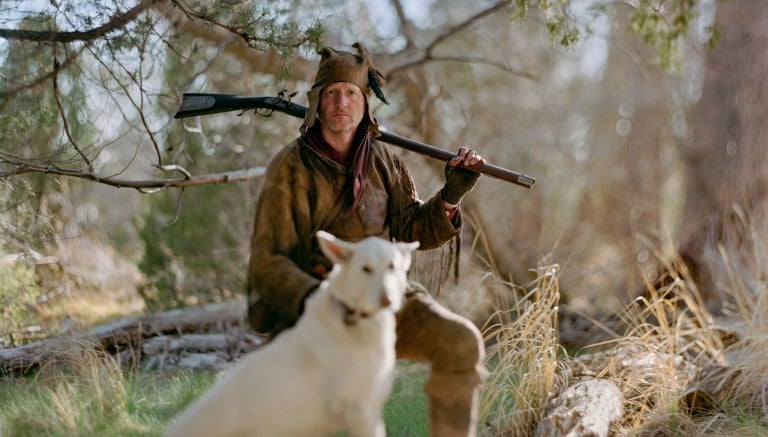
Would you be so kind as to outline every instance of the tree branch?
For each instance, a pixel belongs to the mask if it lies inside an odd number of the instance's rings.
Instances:
[[[397,17],[401,24],[401,34],[405,37],[406,41],[406,45],[405,50],[411,50],[416,48],[415,37],[415,28],[413,24],[407,17],[404,11],[402,4],[400,0],[392,0],[392,4],[395,9]]]
[[[402,71],[406,70],[431,62],[453,62],[483,64],[492,66],[498,68],[503,71],[522,77],[530,79],[535,79],[534,75],[524,71],[512,69],[508,65],[482,58],[474,57],[448,56],[433,56],[429,54],[425,54],[425,56],[407,63],[402,64],[390,70],[387,74],[390,75],[394,75]]]
[[[53,94],[62,122],[66,136],[78,154],[84,161],[88,165],[89,171],[93,171],[93,163],[83,151],[73,136],[66,116],[66,112],[61,102],[59,93],[58,80],[59,65],[56,59],[56,50],[54,50],[54,64],[53,87]]]
[[[64,60],[59,62],[57,67],[25,84],[18,86],[15,88],[0,91],[0,98],[5,100],[0,104],[0,109],[1,111],[11,98],[23,91],[36,87],[51,79],[61,71],[69,67],[70,64],[77,60],[88,45],[86,44],[74,51],[74,54],[67,56]]]
[[[136,6],[124,13],[117,12],[107,22],[102,25],[89,30],[79,31],[56,31],[52,30],[46,31],[22,30],[18,29],[4,29],[0,28],[0,38],[25,41],[66,43],[78,41],[91,41],[100,38],[109,33],[124,26],[135,19],[143,12],[156,3],[163,0],[142,0]]]
[[[466,20],[451,27],[437,37],[425,48],[427,56],[431,56],[432,52],[435,48],[437,46],[447,39],[463,31],[468,28],[476,22],[496,13],[497,12],[502,9],[507,9],[509,6],[509,2],[505,0],[497,3],[488,8],[477,13]]]
[[[215,27],[202,20],[194,18],[184,12],[176,3],[165,1],[156,3],[155,8],[177,29],[194,36],[199,39],[207,41],[224,48],[225,52],[232,55],[242,62],[249,65],[254,70],[265,74],[274,75],[280,74],[281,63],[280,56],[276,50],[261,51],[250,46],[241,38],[231,32],[220,27]],[[294,78],[300,80],[311,80],[316,63],[299,57],[292,63],[292,70]]]
[[[391,68],[386,72],[385,77],[388,80],[394,76],[404,71],[435,61],[448,62],[476,63],[490,65],[512,74],[530,79],[535,78],[532,74],[511,68],[507,65],[482,58],[472,57],[450,56],[435,56],[433,53],[437,46],[457,34],[462,32],[470,27],[475,23],[504,9],[508,9],[509,6],[507,1],[501,1],[481,11],[461,22],[449,28],[444,32],[439,35],[427,45],[424,49],[420,49],[422,55],[408,61],[400,63]],[[393,2],[400,15],[399,2],[395,0]],[[403,52],[414,51],[415,50],[411,47],[410,51],[407,47]]]
[[[310,39],[306,34],[299,39],[286,44],[283,40],[267,37],[262,37],[250,32],[245,31],[241,26],[235,26],[216,20],[211,17],[188,8],[177,0],[172,0],[175,6],[189,19],[196,19],[208,23],[208,24],[225,30],[230,33],[239,37],[250,47],[260,50],[264,50],[255,46],[256,43],[260,43],[265,44],[269,47],[284,47],[293,49],[297,49]]]
[[[130,188],[142,191],[152,191],[170,188],[177,188],[208,184],[236,182],[262,177],[265,171],[265,166],[254,167],[226,172],[194,176],[185,173],[188,177],[182,178],[147,180],[127,180],[101,176],[91,172],[65,169],[50,165],[40,165],[28,163],[15,164],[10,170],[0,172],[0,179],[28,173],[43,173],[83,179],[119,188]],[[169,167],[165,170],[180,170],[174,167]]]

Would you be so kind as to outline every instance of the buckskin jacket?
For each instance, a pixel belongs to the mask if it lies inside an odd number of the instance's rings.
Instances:
[[[299,316],[305,294],[320,283],[325,274],[332,266],[319,249],[314,234],[321,228],[345,240],[356,241],[373,235],[400,241],[420,241],[420,249],[434,249],[458,234],[461,226],[460,212],[449,220],[443,207],[439,192],[426,202],[420,200],[409,172],[402,161],[377,141],[372,141],[367,182],[362,200],[356,209],[348,201],[352,194],[344,189],[350,169],[322,155],[299,138],[286,146],[270,161],[263,179],[257,202],[248,272],[249,320],[256,331],[273,333],[293,325]]]

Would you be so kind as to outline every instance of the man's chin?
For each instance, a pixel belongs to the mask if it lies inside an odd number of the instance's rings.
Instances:
[[[331,130],[338,131],[344,131],[357,128],[357,125],[351,121],[347,119],[343,120],[337,120],[336,122],[328,123],[327,125]]]

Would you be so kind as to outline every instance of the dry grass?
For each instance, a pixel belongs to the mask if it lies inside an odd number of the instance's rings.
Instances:
[[[532,272],[533,281],[519,287],[488,274],[482,278],[483,287],[496,291],[495,311],[484,328],[490,374],[484,388],[479,431],[484,436],[530,436],[547,412],[548,403],[577,378],[606,378],[617,384],[624,397],[624,416],[611,427],[613,436],[768,436],[768,314],[767,302],[768,254],[768,232],[754,231],[747,250],[736,252],[721,248],[717,258],[722,274],[717,284],[725,298],[726,317],[711,315],[701,296],[703,291],[684,279],[690,275],[671,245],[659,248],[655,256],[671,277],[663,289],[648,284],[646,294],[618,312],[616,323],[603,329],[614,329],[613,340],[588,347],[573,358],[560,346],[558,333],[559,265],[544,265]],[[156,435],[173,415],[203,391],[212,381],[167,377],[159,384],[154,377],[125,374],[114,360],[86,343],[66,344],[67,358],[47,365],[32,379],[0,379],[0,435]],[[705,389],[712,396],[702,410],[689,411],[686,397],[694,387]],[[413,401],[422,407],[425,400],[409,392],[405,410],[414,410]],[[390,405],[399,417],[403,415],[398,405]],[[76,313],[74,306],[63,312]]]
[[[558,343],[557,309],[559,300],[557,266],[545,266],[539,269],[534,282],[517,290],[532,290],[513,303],[497,302],[499,309],[485,329],[491,373],[485,387],[482,410],[482,434],[492,436],[532,436],[535,426],[546,413],[548,402],[576,378],[602,378],[614,382],[624,396],[623,418],[612,425],[612,435],[630,436],[768,435],[768,326],[764,264],[755,262],[746,274],[742,255],[739,269],[734,268],[735,263],[721,252],[721,261],[729,274],[730,312],[726,318],[712,316],[695,285],[683,279],[689,276],[684,264],[668,246],[655,255],[670,274],[671,281],[660,290],[648,284],[648,296],[636,300],[618,313],[613,340],[593,345],[580,352],[577,358],[568,357]],[[702,387],[712,393],[711,403],[692,411],[689,394]],[[765,259],[757,249],[755,259]]]
[[[126,373],[112,357],[98,350],[94,343],[83,341],[61,343],[62,358],[49,362],[34,376],[17,378],[10,377],[0,378],[0,436],[92,436],[161,435],[166,423],[176,414],[205,391],[216,378],[212,372],[180,373]]]
[[[53,434],[93,434],[106,422],[120,422],[125,420],[126,402],[126,390],[123,376],[118,364],[107,355],[98,352],[94,345],[87,342],[62,342],[60,346],[62,358],[47,363],[32,380],[16,379],[3,381],[7,388],[5,402],[13,404],[3,409],[3,420],[13,428],[6,430],[14,435]]]
[[[480,414],[488,428],[483,427],[483,433],[488,435],[525,436],[530,434],[543,414],[545,406],[550,394],[557,392],[562,382],[559,376],[561,363],[558,359],[563,353],[558,343],[557,326],[557,306],[559,301],[558,278],[558,265],[540,267],[537,273],[537,279],[529,286],[530,292],[512,303],[499,302],[500,307],[484,330],[486,341],[491,344],[487,351],[488,366],[491,372],[486,382]]]

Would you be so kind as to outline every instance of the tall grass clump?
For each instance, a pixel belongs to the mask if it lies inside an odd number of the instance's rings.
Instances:
[[[119,365],[107,355],[97,352],[93,344],[86,341],[62,341],[59,345],[61,358],[47,363],[32,377],[0,380],[4,388],[0,397],[0,415],[6,435],[92,435],[107,431],[104,426],[109,423],[123,423],[126,406],[126,391]]]
[[[215,379],[213,372],[177,373],[141,373],[122,370],[116,360],[87,341],[61,342],[61,358],[46,364],[32,376],[20,377],[7,376],[0,379],[0,436],[15,436],[160,436],[171,419],[212,385]]]
[[[622,434],[647,433],[663,435],[676,434],[685,435],[687,413],[683,408],[682,400],[703,363],[722,359],[722,344],[718,336],[711,328],[711,317],[688,283],[678,278],[661,290],[651,289],[649,297],[638,299],[622,312],[623,321],[627,329],[620,338],[600,345],[599,348],[614,352],[600,355],[608,358],[599,366],[591,366],[597,369],[597,377],[611,379],[621,390],[624,400],[624,411],[623,420],[615,424]]]
[[[736,287],[730,292],[738,295],[729,303],[723,302],[723,307],[735,306],[740,311],[711,314],[712,303],[703,298],[703,294],[712,295],[717,291],[699,289],[686,265],[670,245],[661,249],[655,255],[667,276],[664,281],[648,283],[645,296],[638,298],[620,313],[622,330],[615,340],[594,347],[612,352],[600,354],[604,361],[590,367],[599,369],[597,377],[612,379],[621,390],[624,398],[624,418],[613,426],[620,435],[766,435],[764,430],[755,434],[755,430],[760,428],[760,416],[768,417],[765,405],[765,389],[768,379],[768,366],[765,359],[768,354],[768,336],[761,342],[747,332],[736,334],[733,324],[743,317],[754,318],[761,299],[760,293],[746,293],[747,287]],[[597,354],[587,357],[596,361]],[[720,286],[727,283],[721,277]],[[738,277],[745,278],[743,271]],[[721,262],[727,259],[724,253]]]
[[[497,303],[498,310],[491,318],[484,330],[485,341],[490,345],[487,349],[487,362],[490,373],[485,385],[480,414],[481,422],[489,426],[486,434],[512,437],[531,435],[543,413],[550,394],[556,392],[560,384],[558,356],[563,352],[558,343],[557,326],[557,313],[560,296],[558,276],[559,265],[541,266],[536,272],[536,279],[524,289],[530,291],[508,303]]]
[[[761,214],[753,214],[750,218],[739,209],[735,209],[735,215],[740,238],[735,245],[722,244],[717,248],[720,262],[720,274],[722,287],[725,297],[724,316],[719,324],[731,337],[723,352],[724,364],[720,366],[710,366],[711,371],[702,378],[703,383],[716,388],[714,393],[715,401],[720,409],[732,412],[731,417],[742,418],[737,423],[749,433],[756,428],[761,430],[751,435],[768,435],[768,356],[768,217],[768,210],[763,210]]]

